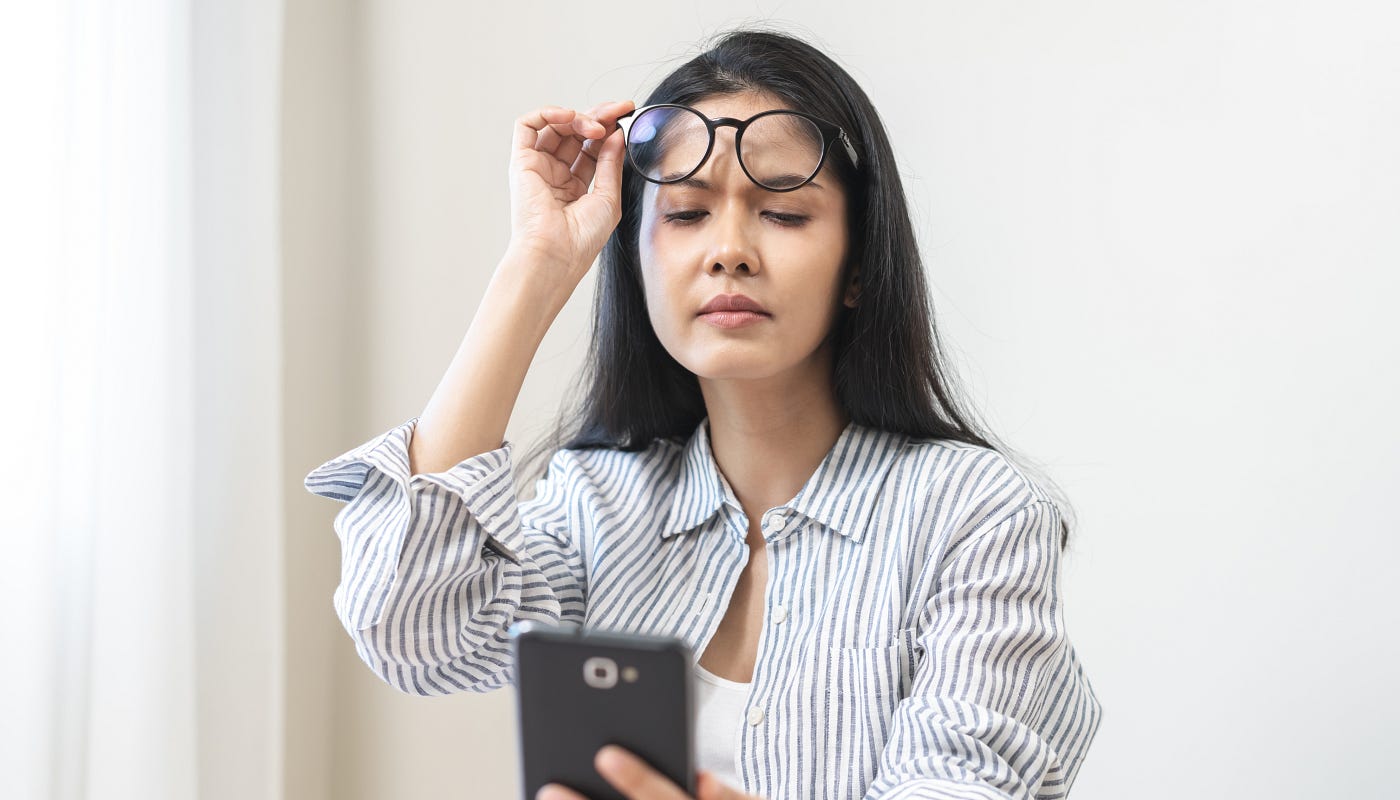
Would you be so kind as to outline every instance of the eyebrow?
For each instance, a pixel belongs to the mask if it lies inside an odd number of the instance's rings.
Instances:
[[[704,191],[711,191],[714,187],[708,182],[700,178],[693,177],[672,183],[664,184],[661,186],[692,187]],[[822,190],[824,186],[815,180],[810,180],[802,187],[811,186]],[[797,180],[803,176],[797,175],[785,175],[777,177],[784,179],[790,179]],[[763,188],[754,184],[754,188]]]

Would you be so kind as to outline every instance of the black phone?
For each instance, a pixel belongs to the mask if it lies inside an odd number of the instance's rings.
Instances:
[[[695,794],[694,707],[690,647],[678,638],[581,628],[573,624],[553,625],[530,621],[513,624],[510,628],[514,665],[523,798],[531,800],[542,786],[557,782],[593,800],[626,800],[593,766],[595,754],[606,744],[618,744],[640,757],[691,795]]]

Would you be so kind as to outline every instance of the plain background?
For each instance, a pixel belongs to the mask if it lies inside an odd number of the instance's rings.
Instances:
[[[292,0],[286,17],[283,210],[289,499],[288,796],[303,798],[508,798],[517,791],[512,692],[427,699],[398,695],[361,664],[331,610],[340,550],[330,524],[338,505],[306,494],[298,480],[315,465],[420,412],[459,343],[509,236],[507,163],[513,118],[544,103],[585,109],[604,99],[643,98],[708,35],[742,22],[769,22],[814,41],[848,69],[872,97],[894,142],[933,287],[937,323],[972,398],[996,432],[1041,464],[1069,495],[1078,520],[1064,574],[1068,628],[1107,714],[1074,789],[1074,798],[1391,797],[1397,703],[1397,485],[1400,481],[1400,325],[1400,18],[1388,2],[1068,2],[471,4],[466,2]],[[557,322],[538,355],[509,429],[511,441],[529,444],[551,419],[588,341],[591,276]]]

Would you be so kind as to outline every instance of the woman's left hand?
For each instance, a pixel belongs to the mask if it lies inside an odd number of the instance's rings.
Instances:
[[[764,800],[756,795],[747,794],[724,784],[709,771],[702,769],[698,771],[696,797],[692,798],[667,777],[654,769],[638,756],[619,746],[609,745],[600,749],[595,757],[594,765],[600,774],[629,800]],[[589,800],[581,795],[558,784],[551,783],[541,788],[534,800]]]

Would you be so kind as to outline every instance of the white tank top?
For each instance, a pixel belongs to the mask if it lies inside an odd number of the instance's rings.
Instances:
[[[694,666],[696,675],[696,733],[697,767],[712,771],[722,781],[734,789],[742,791],[743,786],[736,772],[737,750],[737,733],[740,721],[743,717],[751,684],[732,681],[713,674],[696,662]]]

